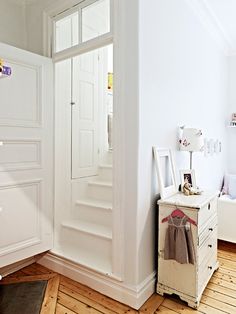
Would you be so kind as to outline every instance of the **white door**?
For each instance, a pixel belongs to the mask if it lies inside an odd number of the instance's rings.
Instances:
[[[72,70],[73,74],[72,91],[72,98],[73,102],[72,109],[72,178],[78,178],[96,175],[98,170],[99,148],[98,139],[99,135],[98,110],[98,104],[99,100],[98,93],[98,66],[99,60],[98,51],[96,50],[73,58],[73,63]]]
[[[1,57],[12,69],[12,77],[0,79],[0,141],[4,144],[0,146],[0,267],[2,267],[42,252],[52,248],[53,230],[52,226],[53,210],[53,71],[51,60],[4,44],[0,44]]]

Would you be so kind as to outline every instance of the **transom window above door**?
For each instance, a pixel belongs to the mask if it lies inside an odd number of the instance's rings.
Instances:
[[[92,40],[96,39],[101,36],[111,33],[110,0],[88,0],[82,2],[76,6],[71,9],[64,12],[56,16],[54,20],[54,54],[58,53],[62,51]]]

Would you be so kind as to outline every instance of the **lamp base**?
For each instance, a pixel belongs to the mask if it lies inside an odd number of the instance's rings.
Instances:
[[[192,169],[192,157],[193,153],[194,152],[190,151],[190,169]]]

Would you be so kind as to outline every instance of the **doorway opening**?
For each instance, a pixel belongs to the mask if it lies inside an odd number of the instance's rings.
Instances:
[[[72,98],[71,102],[72,108],[72,130],[71,134],[72,138],[72,179],[99,175],[99,165],[108,163],[108,154],[112,152],[112,133],[113,111],[113,58],[113,45],[109,45],[72,58],[72,84],[71,88]]]
[[[63,13],[55,19],[55,41],[54,50],[55,72],[56,132],[55,211],[55,243],[53,251],[57,254],[101,273],[112,276],[112,257],[113,253],[112,242],[112,202],[113,198],[112,179],[112,159],[113,143],[112,136],[113,114],[113,46],[110,28],[110,0],[90,1],[83,2],[71,11]]]

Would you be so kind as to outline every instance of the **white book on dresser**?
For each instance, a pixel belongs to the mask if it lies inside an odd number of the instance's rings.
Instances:
[[[158,247],[158,268],[157,293],[163,295],[164,293],[177,295],[183,300],[187,302],[190,307],[198,308],[202,294],[215,270],[219,267],[217,259],[217,204],[218,192],[205,192],[200,195],[186,196],[182,193],[178,193],[166,199],[158,200],[159,210]],[[196,222],[197,226],[191,224],[191,228],[196,259],[195,264],[181,264],[173,260],[164,260],[165,238],[168,226],[168,222],[161,223],[163,219],[171,214],[176,208],[180,209],[183,213]]]

